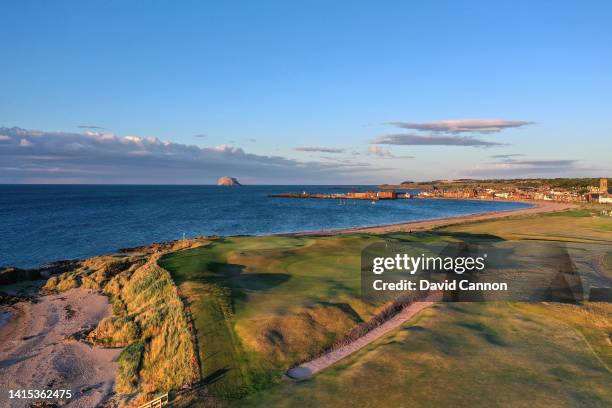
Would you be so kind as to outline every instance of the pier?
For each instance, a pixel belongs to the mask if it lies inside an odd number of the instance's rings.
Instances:
[[[283,193],[270,195],[270,197],[281,198],[300,198],[323,199],[356,200],[368,200],[372,201],[383,200],[389,200],[415,198],[409,193],[398,193],[394,191],[368,191],[366,192],[329,193],[309,193],[305,192],[301,193]]]

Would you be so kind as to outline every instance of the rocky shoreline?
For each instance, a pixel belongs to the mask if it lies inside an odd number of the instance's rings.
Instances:
[[[50,276],[66,272],[77,267],[80,261],[76,260],[60,260],[42,266],[38,268],[23,269],[14,267],[0,267],[0,286],[9,285],[23,281],[33,281],[43,279],[48,279]]]

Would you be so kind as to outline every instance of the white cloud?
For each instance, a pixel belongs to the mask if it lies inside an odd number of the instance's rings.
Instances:
[[[372,156],[376,156],[382,158],[388,158],[392,159],[397,158],[413,158],[413,156],[397,156],[380,146],[374,145],[372,145],[368,147],[367,154]]]
[[[356,181],[373,181],[375,172],[382,170],[370,164],[314,161],[300,161],[277,156],[259,155],[245,152],[242,148],[230,145],[222,145],[211,147],[202,147],[161,140],[155,137],[130,136],[122,137],[106,132],[88,131],[84,133],[50,132],[33,131],[19,128],[0,128],[0,134],[9,137],[0,144],[0,182],[27,182],[31,180],[46,182],[69,179],[77,175],[82,183],[213,183],[219,176],[228,175],[253,182],[298,184],[318,184],[322,182],[342,182],[350,184]]]
[[[213,150],[224,153],[229,154],[244,154],[244,153],[243,149],[227,144],[222,144],[212,148]]]

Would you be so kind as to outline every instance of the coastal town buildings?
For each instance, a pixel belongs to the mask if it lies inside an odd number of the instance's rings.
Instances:
[[[608,182],[607,178],[600,179],[599,193],[598,202],[602,204],[612,204],[612,195],[609,194],[608,183]]]
[[[599,180],[599,186],[591,186],[585,191],[576,188],[570,189],[553,188],[544,186],[536,187],[509,187],[496,189],[475,187],[465,188],[461,188],[447,187],[449,183],[444,183],[446,187],[438,187],[434,186],[430,189],[422,192],[417,197],[428,198],[458,198],[516,200],[533,200],[567,202],[592,202],[608,204],[612,204],[612,195],[609,194],[607,177]]]
[[[287,193],[273,195],[273,197],[294,198],[309,198],[351,200],[390,200],[412,198],[438,198],[461,199],[502,200],[527,200],[565,202],[572,202],[576,203],[585,202],[612,204],[612,197],[609,193],[607,178],[601,178],[598,186],[562,188],[558,187],[554,188],[545,185],[535,186],[524,186],[510,185],[506,187],[492,188],[484,188],[479,186],[459,187],[447,182],[432,186],[415,194],[407,191],[384,190],[378,191],[352,191],[345,193]]]

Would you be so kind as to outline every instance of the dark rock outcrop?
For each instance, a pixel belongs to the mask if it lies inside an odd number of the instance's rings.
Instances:
[[[78,266],[80,261],[72,260],[64,260],[50,263],[40,268],[28,269],[23,269],[10,267],[0,268],[0,285],[7,285],[23,281],[28,281],[48,278],[52,275],[59,274],[73,269]]]

